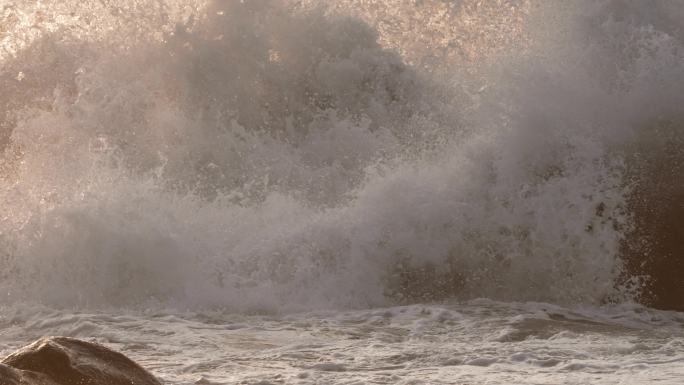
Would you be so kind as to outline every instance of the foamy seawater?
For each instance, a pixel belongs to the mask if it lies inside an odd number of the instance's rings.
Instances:
[[[503,1],[313,0],[136,0],[0,1],[0,236],[0,348],[4,353],[47,333],[97,340],[134,358],[170,384],[365,383],[678,383],[682,370],[684,215],[684,7],[679,0],[507,0]]]
[[[3,309],[1,343],[6,351],[44,335],[57,334],[92,340],[123,352],[157,374],[167,384],[449,384],[464,383],[511,384],[620,384],[677,383],[684,374],[684,314],[658,311],[636,306],[566,308],[544,303],[499,303],[487,300],[476,300],[463,304],[419,305],[352,311],[331,311],[281,315],[242,315],[219,312],[69,312],[46,309]]]

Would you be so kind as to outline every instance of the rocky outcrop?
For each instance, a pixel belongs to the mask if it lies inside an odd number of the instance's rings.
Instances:
[[[156,378],[122,354],[111,350],[101,345],[65,337],[47,337],[39,340],[15,352],[3,359],[0,365],[0,385],[162,385]]]
[[[684,185],[681,180],[684,173],[684,152],[681,147],[684,142],[682,126],[663,123],[646,132],[638,141],[640,146],[629,151],[636,156],[628,160],[628,173],[624,179],[630,181],[627,208],[631,218],[631,225],[624,237],[621,249],[621,256],[624,263],[624,275],[621,284],[629,283],[636,278],[640,285],[639,302],[648,306],[666,310],[684,311]]]

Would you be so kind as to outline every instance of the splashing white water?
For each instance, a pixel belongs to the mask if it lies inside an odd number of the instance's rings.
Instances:
[[[622,270],[619,246],[632,225],[626,202],[631,191],[628,169],[635,156],[634,146],[656,126],[680,122],[683,110],[684,66],[677,3],[664,1],[647,6],[637,2],[506,2],[483,6],[467,0],[447,6],[441,2],[374,2],[372,7],[348,1],[331,5],[274,1],[171,3],[121,1],[107,5],[97,2],[4,5],[0,83],[8,92],[0,96],[3,135],[2,192],[6,210],[1,219],[2,283],[8,299],[92,307],[158,303],[183,307],[219,306],[241,311],[377,306],[399,301],[486,297],[498,299],[596,303],[628,296],[617,284]],[[429,31],[433,44],[416,51],[418,31]],[[390,13],[412,28],[392,31],[387,21]]]

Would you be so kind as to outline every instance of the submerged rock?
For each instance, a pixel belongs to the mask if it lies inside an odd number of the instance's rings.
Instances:
[[[143,385],[161,385],[159,381],[144,369],[120,353],[111,350],[101,345],[64,337],[47,337],[39,340],[15,352],[3,359],[0,365],[0,385]]]

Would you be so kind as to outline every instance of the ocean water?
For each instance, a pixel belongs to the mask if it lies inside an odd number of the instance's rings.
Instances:
[[[243,0],[128,0],[0,1],[0,276],[0,354],[45,335],[66,335],[97,341],[127,354],[170,384],[511,384],[606,384],[679,383],[684,373],[684,186],[684,6],[679,0],[488,0]]]

